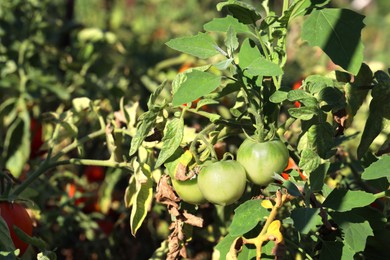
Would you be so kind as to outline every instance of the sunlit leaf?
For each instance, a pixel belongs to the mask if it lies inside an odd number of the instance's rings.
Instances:
[[[133,165],[135,178],[136,178],[136,192],[133,197],[132,207],[130,217],[130,226],[132,235],[134,236],[146,217],[148,209],[149,209],[152,202],[153,194],[153,182],[149,165],[143,164],[139,164],[138,162],[134,161]]]
[[[347,9],[326,8],[324,9],[314,10],[303,24],[302,31],[302,39],[307,41],[312,46],[319,46],[332,60],[336,64],[355,75],[358,73],[363,60],[363,45],[361,41],[361,31],[364,26],[363,20],[364,16]]]
[[[195,100],[200,97],[208,94],[214,90],[219,86],[221,81],[221,77],[217,75],[212,74],[208,72],[204,72],[196,70],[194,70],[185,74],[185,78],[179,87],[173,95],[173,100],[172,102],[174,106],[177,106],[191,102]]]
[[[238,236],[233,236],[229,234],[228,234],[221,240],[219,242],[215,247],[215,251],[216,249],[218,252],[218,258],[216,259],[226,259],[226,257],[230,250],[230,248],[232,244]]]
[[[293,117],[303,120],[310,120],[314,116],[318,114],[318,109],[314,107],[308,107],[304,106],[306,107],[294,108],[292,108],[288,109],[288,113]]]
[[[175,50],[189,54],[199,58],[204,59],[214,56],[220,53],[216,50],[217,45],[214,41],[211,36],[205,33],[199,33],[194,36],[186,36],[170,40],[165,44]]]
[[[382,156],[379,160],[371,164],[370,166],[366,168],[362,174],[362,179],[367,180],[380,179],[378,178],[386,177],[390,182],[390,156]]]
[[[175,118],[166,124],[164,131],[164,135],[162,139],[163,146],[162,147],[160,153],[156,162],[155,168],[157,168],[161,166],[169,157],[173,155],[176,150],[180,145],[183,138],[184,132],[184,122],[182,118]]]
[[[321,160],[319,156],[313,151],[311,150],[306,149],[302,151],[301,155],[301,159],[299,163],[299,168],[304,170],[310,172],[316,169],[320,164]]]
[[[264,220],[264,217],[268,216],[269,214],[268,210],[261,206],[261,200],[255,199],[257,200],[250,200],[245,202],[235,209],[235,214],[231,224],[229,228],[231,236],[240,236],[253,229],[260,221]]]
[[[359,252],[364,250],[366,245],[366,241],[368,236],[374,236],[372,229],[369,224],[368,221],[357,215],[353,213],[347,212],[343,213],[335,212],[331,214],[332,218],[338,225],[341,229],[344,239],[344,243],[350,247],[354,252]]]
[[[286,100],[288,95],[288,92],[281,91],[277,90],[279,91],[275,91],[270,97],[269,100],[274,103],[280,103]]]
[[[283,74],[283,70],[276,64],[264,58],[260,53],[256,45],[252,45],[249,39],[245,39],[241,46],[238,56],[239,60],[239,64],[242,70],[250,76],[277,76]]]
[[[211,31],[220,32],[227,32],[229,28],[230,27],[234,28],[234,30],[238,33],[251,33],[251,31],[248,26],[242,23],[241,23],[235,18],[229,15],[225,16],[227,17],[219,18],[215,18],[211,21],[207,23],[203,26],[205,30],[211,32]]]

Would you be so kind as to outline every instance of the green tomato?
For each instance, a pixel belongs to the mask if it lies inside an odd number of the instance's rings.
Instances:
[[[215,204],[224,205],[228,205],[233,203],[237,201],[243,194],[245,190],[246,184],[246,177],[245,170],[242,165],[235,161],[222,161],[209,164],[207,166],[203,167],[198,176],[198,185],[200,190],[206,199],[210,202]]]
[[[197,205],[202,204],[207,202],[205,198],[201,192],[198,186],[198,178],[194,178],[189,180],[184,181],[180,181],[173,178],[172,179],[172,184],[176,192],[182,200],[188,203]]]
[[[274,140],[261,143],[248,138],[240,146],[237,152],[237,160],[246,170],[248,180],[258,185],[265,186],[272,182],[274,173],[281,174],[288,164],[289,154],[288,150],[284,144],[279,140]]]

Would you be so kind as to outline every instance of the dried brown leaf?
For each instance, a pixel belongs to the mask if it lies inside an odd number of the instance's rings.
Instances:
[[[203,219],[187,212],[188,211],[184,211],[183,213],[183,217],[185,218],[184,222],[193,226],[202,227],[203,227]]]
[[[187,165],[185,165],[180,162],[179,162],[176,169],[175,175],[175,179],[181,181],[185,181],[192,178],[194,176],[194,172],[190,171],[187,175]]]
[[[160,180],[157,186],[156,195],[156,201],[161,203],[178,209],[179,207],[178,203],[180,199],[175,193],[173,190],[172,186],[168,184],[168,182],[169,176],[165,175],[163,175],[160,179]]]

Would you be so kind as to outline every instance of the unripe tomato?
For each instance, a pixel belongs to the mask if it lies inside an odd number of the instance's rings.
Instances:
[[[0,204],[0,216],[4,219],[7,224],[10,234],[12,240],[14,244],[16,249],[20,249],[20,255],[23,255],[27,248],[28,248],[28,244],[24,242],[18,237],[14,231],[13,227],[14,225],[18,227],[23,231],[30,236],[32,235],[33,226],[32,225],[32,221],[29,215],[26,210],[23,206],[19,204],[2,201]]]
[[[198,177],[198,185],[200,190],[204,196],[209,202],[221,205],[227,205],[231,204],[235,202],[243,195],[246,185],[246,179],[245,168],[236,161],[218,161],[220,162],[215,162],[203,167]]]
[[[289,154],[288,150],[284,144],[280,140],[275,140],[264,142],[258,142],[249,138],[248,137],[240,146],[237,152],[237,161],[242,164],[246,171],[248,180],[258,185],[265,186],[272,182],[274,173],[281,174],[288,164]]]
[[[201,192],[198,186],[198,178],[195,178],[184,181],[177,180],[173,178],[172,179],[172,184],[176,192],[182,200],[188,203],[197,205],[202,204],[207,202],[204,196]]]

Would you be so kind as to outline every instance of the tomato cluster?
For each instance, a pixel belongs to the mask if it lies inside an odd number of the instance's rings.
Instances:
[[[274,174],[282,174],[288,165],[289,159],[289,152],[285,145],[279,140],[273,140],[265,142],[259,142],[253,139],[249,138],[242,143],[237,152],[237,160],[220,161],[207,163],[201,170],[198,176],[192,179],[185,181],[178,181],[172,177],[172,184],[179,196],[185,201],[192,204],[201,204],[207,201],[219,205],[228,205],[233,203],[240,199],[245,190],[247,180],[257,185],[265,186],[272,182]]]

